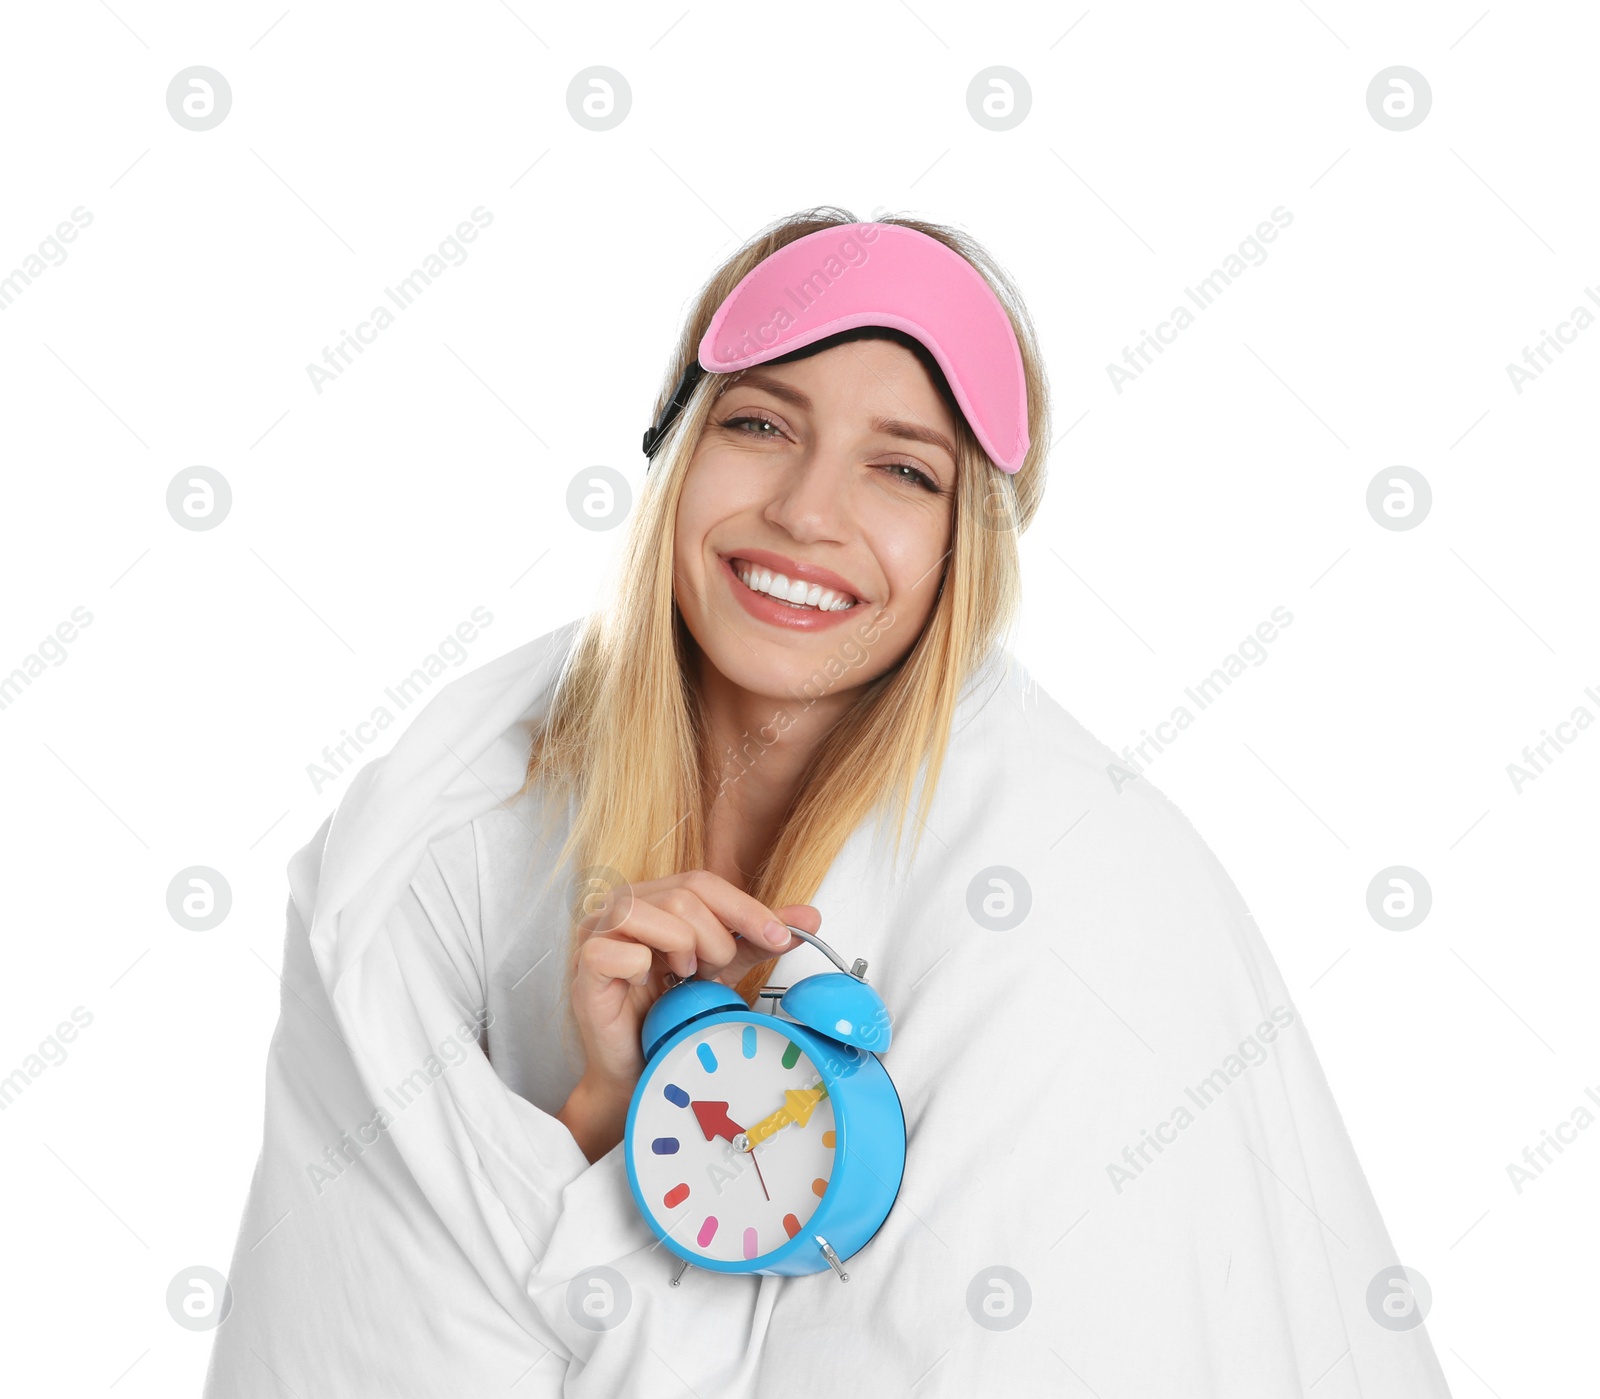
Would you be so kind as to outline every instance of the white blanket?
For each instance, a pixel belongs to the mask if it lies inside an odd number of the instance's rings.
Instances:
[[[576,622],[451,682],[417,715],[392,752],[361,769],[331,821],[292,859],[281,1018],[269,1052],[264,1140],[231,1265],[232,1311],[215,1336],[207,1399],[394,1399],[544,1395],[794,1399],[875,1394],[1264,1399],[1420,1399],[1449,1394],[1424,1328],[1381,1324],[1368,1296],[1399,1264],[1297,1011],[1239,893],[1189,822],[1145,780],[1113,787],[1109,753],[1003,653],[968,686],[917,862],[895,875],[871,820],[850,838],[815,897],[825,938],[844,959],[862,958],[895,1019],[886,1063],[908,1119],[908,1161],[899,1198],[879,1234],[835,1276],[745,1278],[680,1267],[636,1213],[619,1146],[591,1166],[555,1114],[582,1066],[562,1056],[553,1017],[567,937],[564,879],[539,899],[568,812],[545,847],[536,810],[501,803],[521,785],[532,734]],[[606,1330],[579,1321],[597,1267],[627,1280],[626,1318]],[[1022,875],[1032,904],[1014,928],[986,927],[970,910],[973,887],[1003,916],[1014,877],[977,878],[994,866]],[[804,946],[779,962],[777,985],[830,965]]]

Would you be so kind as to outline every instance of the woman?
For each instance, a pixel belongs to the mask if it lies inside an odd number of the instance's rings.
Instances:
[[[820,911],[806,905],[850,833],[883,800],[902,823],[920,764],[928,762],[930,801],[959,690],[1014,616],[1020,586],[1016,534],[1034,514],[1042,492],[1043,450],[1036,444],[1014,474],[996,471],[971,433],[935,358],[907,333],[868,325],[836,332],[703,386],[684,411],[657,480],[634,519],[617,608],[592,621],[530,765],[530,777],[583,800],[570,838],[585,864],[630,871],[626,912],[608,906],[580,926],[573,991],[588,1069],[563,1117],[593,1160],[618,1141],[642,1060],[638,1027],[669,971],[687,977],[700,965],[753,1001],[781,953],[797,943],[784,924],[818,932]],[[805,237],[823,243],[799,273],[838,253],[834,281],[817,288],[818,323],[886,251],[878,226],[828,237],[842,217],[817,214],[790,219],[737,255],[704,290],[678,353],[676,379],[734,287],[776,250]],[[1028,440],[1048,441],[1047,391],[1031,329],[1005,275],[956,232],[904,221],[892,226],[955,248],[1006,294],[1016,329],[987,283],[982,286],[1026,392]],[[798,580],[829,592],[826,611],[771,596]],[[836,678],[826,672],[843,645],[850,662]]]
[[[207,1393],[701,1395],[915,1392],[1413,1396],[1447,1393],[1413,1298],[1282,979],[1237,893],[1194,830],[1149,784],[1112,782],[1113,756],[1037,689],[1001,644],[1019,598],[1016,536],[1037,510],[1049,433],[1045,384],[1032,331],[1014,287],[973,242],[945,227],[813,209],[768,229],[721,268],[694,304],[644,447],[653,460],[610,605],[448,685],[385,757],[363,768],[336,814],[292,864],[283,1017],[271,1051],[264,1146],[231,1269],[232,1312],[218,1332]],[[886,1059],[908,1123],[906,1172],[888,1220],[851,1262],[849,1280],[680,1271],[637,1214],[618,1143],[642,1067],[642,1016],[677,978],[718,979],[753,1004],[764,985],[825,968],[787,924],[868,962],[895,1024]]]

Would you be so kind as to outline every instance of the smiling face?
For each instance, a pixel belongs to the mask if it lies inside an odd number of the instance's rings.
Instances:
[[[759,365],[740,374],[717,398],[686,474],[674,527],[675,595],[686,624],[705,657],[735,686],[766,697],[798,696],[833,656],[849,663],[831,694],[862,685],[891,669],[911,649],[931,614],[950,545],[956,484],[956,423],[917,355],[892,340],[869,338],[846,342],[790,363]],[[875,631],[876,639],[863,648],[859,638]]]

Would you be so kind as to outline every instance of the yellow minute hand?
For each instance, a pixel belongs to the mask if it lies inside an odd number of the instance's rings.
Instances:
[[[744,1134],[747,1144],[745,1149],[749,1151],[790,1123],[805,1126],[819,1101],[828,1096],[825,1084],[814,1088],[785,1090],[785,1106],[754,1124]]]

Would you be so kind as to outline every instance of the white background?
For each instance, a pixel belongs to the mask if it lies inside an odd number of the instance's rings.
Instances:
[[[80,605],[94,620],[1,715],[10,929],[0,1001],[0,1077],[18,1067],[77,1005],[94,1021],[0,1116],[6,1231],[4,1378],[56,1395],[197,1393],[211,1339],[168,1318],[167,1284],[195,1264],[226,1270],[261,1135],[262,1068],[277,1014],[287,862],[343,794],[353,768],[316,790],[307,768],[480,605],[493,614],[457,675],[588,609],[622,533],[581,530],[565,510],[568,481],[598,463],[643,481],[639,440],[688,298],[742,240],[779,215],[816,203],[912,214],[965,227],[1015,275],[1038,325],[1057,407],[1049,493],[1024,546],[1027,605],[1016,649],[1049,691],[1113,749],[1136,741],[1280,604],[1294,619],[1254,667],[1149,767],[1240,885],[1303,1014],[1403,1262],[1432,1284],[1429,1331],[1457,1396],[1557,1394],[1590,1373],[1599,1129],[1588,1129],[1519,1195],[1506,1169],[1600,1085],[1595,1015],[1594,796],[1600,734],[1587,729],[1519,794],[1506,767],[1600,686],[1593,610],[1596,326],[1518,394],[1505,368],[1600,286],[1592,7],[1358,3],[1029,7],[930,0],[828,7],[451,5],[189,6],[112,1],[9,9],[0,110],[6,132],[0,277],[83,205],[94,221],[0,313],[5,465],[0,675],[19,665]],[[493,224],[344,374],[318,394],[306,369],[480,204]],[[1106,369],[1281,204],[1294,222],[1138,380],[1117,393]],[[222,871],[234,903],[221,927],[197,934],[168,916],[167,885],[191,864]],[[167,84],[195,63],[224,74],[233,96],[226,121],[194,133],[168,115]],[[168,482],[199,464],[223,474],[234,502],[219,528],[191,532],[167,514]],[[1386,530],[1367,512],[1367,483],[1399,464],[1427,477],[1433,509],[1416,529]],[[1367,111],[1368,82],[1397,63],[1426,76],[1433,108],[1411,131],[1386,130]],[[1398,933],[1368,915],[1367,885],[1391,864],[1419,870],[1433,890],[1428,918]],[[588,131],[568,114],[568,83],[592,64],[623,74],[633,107],[614,130]],[[1026,120],[996,133],[968,114],[968,83],[993,64],[1019,71],[1032,93]]]

